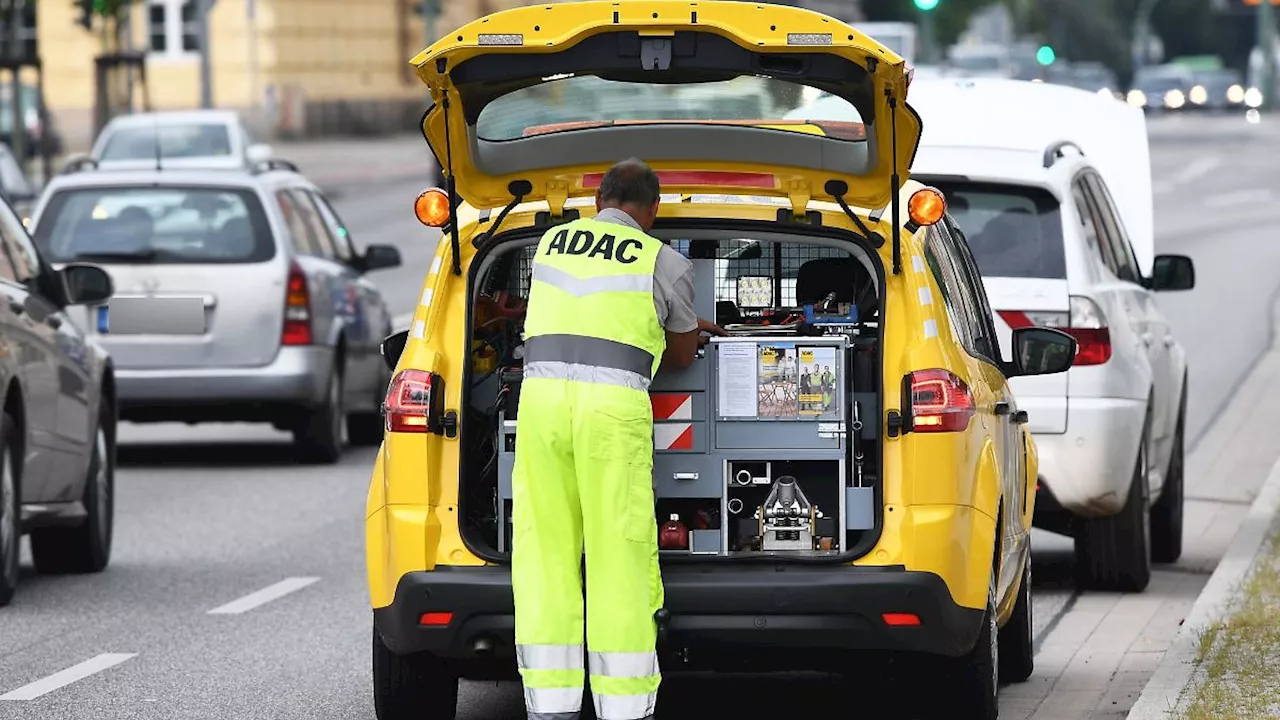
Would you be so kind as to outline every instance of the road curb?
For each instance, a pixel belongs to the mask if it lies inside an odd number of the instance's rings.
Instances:
[[[1277,460],[1232,541],[1179,630],[1173,642],[1127,716],[1127,720],[1165,720],[1173,717],[1187,699],[1186,691],[1198,685],[1196,659],[1202,633],[1226,615],[1240,588],[1251,574],[1280,508],[1280,460]]]

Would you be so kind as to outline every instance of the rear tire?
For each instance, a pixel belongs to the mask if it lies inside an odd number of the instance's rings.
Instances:
[[[998,668],[1000,664],[1000,650],[995,591],[995,570],[993,569],[982,627],[973,649],[963,657],[957,659],[954,674],[954,693],[946,698],[950,716],[976,720],[998,720]]]
[[[1185,495],[1184,467],[1185,410],[1186,396],[1184,392],[1180,407],[1169,465],[1160,497],[1152,506],[1151,517],[1152,561],[1158,563],[1174,563],[1181,557],[1183,546],[1183,519]]]
[[[400,656],[388,649],[375,628],[373,632],[372,653],[373,688],[375,713],[378,720],[456,720],[459,679],[440,659],[424,654]]]
[[[1024,566],[1018,597],[1009,620],[999,633],[999,681],[1007,683],[1020,683],[1026,681],[1034,671],[1033,628],[1031,581],[1031,565],[1029,557]]]
[[[20,501],[21,455],[19,447],[17,423],[6,413],[0,414],[0,607],[8,605],[15,593],[19,580],[19,549],[21,537],[20,526]]]
[[[1142,434],[1132,480],[1124,509],[1114,516],[1079,520],[1075,533],[1076,569],[1077,584],[1083,589],[1128,592],[1142,592],[1149,585],[1151,574],[1151,537],[1148,454],[1150,423],[1148,418]]]
[[[304,462],[318,464],[332,464],[338,461],[341,457],[345,442],[346,421],[343,411],[343,378],[339,364],[340,356],[335,355],[335,368],[330,378],[323,405],[308,412],[301,428],[295,431],[295,442]]]
[[[43,574],[72,574],[95,573],[103,571],[109,563],[112,545],[114,512],[114,447],[111,439],[114,433],[108,430],[115,414],[103,406],[95,435],[95,441],[82,495],[82,502],[87,512],[85,520],[79,526],[39,528],[31,533],[31,548],[36,571]]]

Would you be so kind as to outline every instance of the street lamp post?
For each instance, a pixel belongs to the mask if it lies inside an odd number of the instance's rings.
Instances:
[[[1260,89],[1262,96],[1262,107],[1269,110],[1276,106],[1273,97],[1276,93],[1276,72],[1275,27],[1274,9],[1268,0],[1264,0],[1258,4],[1257,21],[1257,44],[1262,55],[1262,63],[1260,83]]]
[[[1132,50],[1132,65],[1135,72],[1146,64],[1146,58],[1150,41],[1150,23],[1153,12],[1160,0],[1141,0],[1135,16],[1133,45]]]
[[[208,109],[213,108],[212,91],[211,64],[211,51],[209,35],[209,14],[215,0],[196,0],[199,53],[200,53],[200,88],[201,108]]]

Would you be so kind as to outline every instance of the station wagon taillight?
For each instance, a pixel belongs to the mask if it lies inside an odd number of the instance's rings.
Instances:
[[[910,396],[910,430],[914,432],[964,432],[975,412],[975,404],[971,392],[962,379],[945,369],[927,369],[908,374],[906,379]]]
[[[1112,345],[1106,318],[1100,307],[1091,299],[1081,296],[1070,296],[1070,313],[1058,312],[1042,312],[1002,310],[998,313],[1011,329],[1037,326],[1058,329],[1071,335],[1077,340],[1077,353],[1073,362],[1073,367],[1105,364],[1112,356]]]
[[[439,376],[423,370],[406,369],[397,373],[390,383],[384,404],[385,427],[388,432],[403,432],[418,433],[435,432],[436,400],[439,389]]]
[[[312,335],[308,285],[306,277],[300,266],[296,264],[291,265],[288,277],[282,336],[282,344],[288,346],[311,345]]]

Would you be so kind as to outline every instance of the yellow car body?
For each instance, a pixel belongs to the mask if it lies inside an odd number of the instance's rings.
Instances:
[[[1030,674],[1029,542],[1038,456],[1009,387],[1007,376],[1066,370],[1074,342],[1067,335],[1040,329],[1018,335],[1012,362],[1000,360],[984,292],[962,237],[947,218],[919,219],[940,195],[905,179],[922,125],[906,102],[910,73],[901,57],[841,22],[800,8],[717,2],[646,1],[611,3],[598,0],[512,9],[469,23],[412,59],[436,104],[424,116],[423,131],[460,199],[449,210],[409,331],[388,338],[383,350],[395,376],[384,405],[388,429],[369,482],[366,527],[368,586],[374,616],[374,674],[379,718],[408,717],[406,708],[428,704],[437,715],[452,712],[457,678],[515,678],[509,556],[463,530],[468,505],[477,503],[461,485],[486,459],[469,446],[467,425],[473,378],[495,371],[495,357],[476,340],[478,274],[508,237],[534,243],[545,230],[577,213],[587,218],[600,172],[632,153],[648,161],[678,200],[663,200],[656,228],[731,228],[747,236],[780,232],[858,248],[865,266],[875,267],[876,416],[866,419],[874,438],[875,526],[838,541],[839,551],[807,563],[772,555],[764,562],[670,562],[664,559],[670,642],[697,654],[701,644],[798,650],[798,657],[815,651],[909,651],[961,662],[970,685],[960,689],[978,708],[994,702],[994,678],[977,677],[969,661],[1000,627],[1000,647],[1026,657],[1005,658],[1016,681]],[[468,102],[480,103],[527,64],[531,75],[580,70],[586,47],[621,48],[634,37],[657,64],[680,65],[682,41],[689,56],[726,42],[723,56],[778,72],[808,64],[808,77],[862,74],[861,90],[850,90],[866,120],[861,167],[826,162],[846,126],[769,117],[718,124],[713,120],[648,118],[633,122],[602,122],[597,118],[532,119],[487,142],[476,127],[486,121]],[[441,195],[423,195],[419,217],[439,216]],[[670,143],[706,148],[705,157],[673,157]],[[592,133],[607,131],[612,152],[592,149]],[[718,144],[713,134],[741,132],[747,143]],[[698,51],[687,51],[689,34],[697,34]]]

